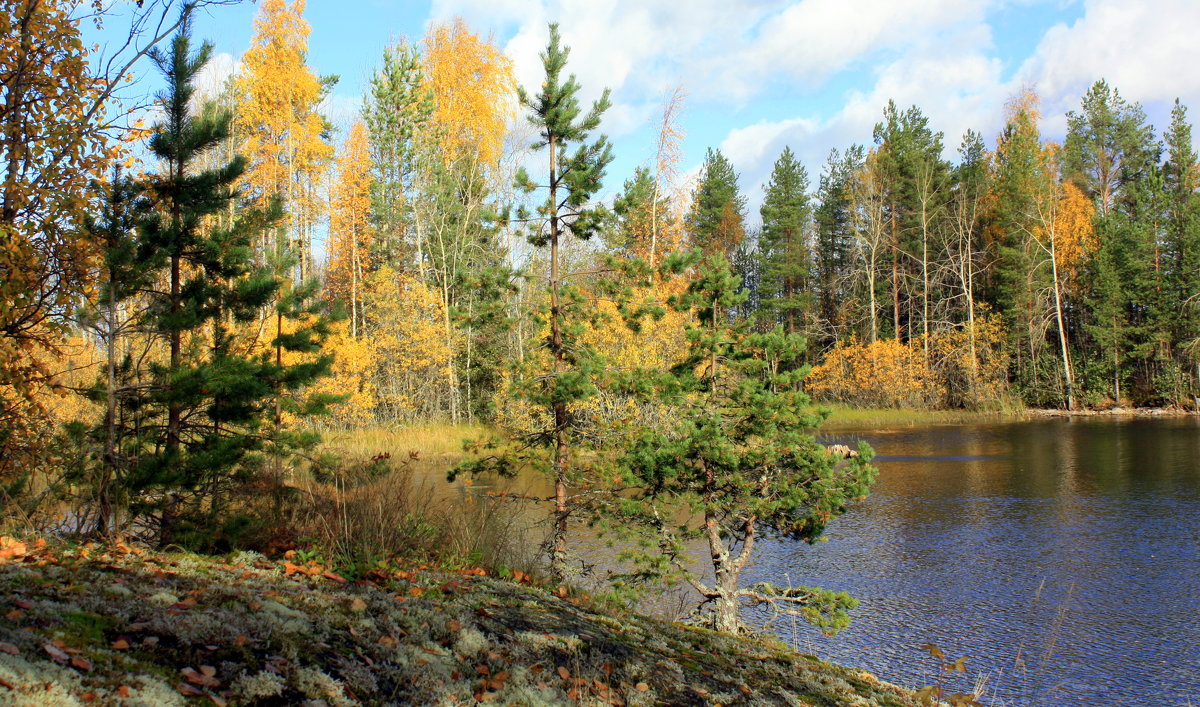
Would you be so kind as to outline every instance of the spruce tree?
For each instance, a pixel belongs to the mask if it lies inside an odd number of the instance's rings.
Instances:
[[[785,148],[775,163],[760,212],[763,224],[759,239],[759,249],[763,263],[759,290],[761,306],[774,323],[782,323],[788,333],[795,333],[805,325],[813,301],[809,286],[812,264],[808,240],[812,209],[808,192],[808,174],[789,148]]]
[[[284,352],[316,352],[328,329],[311,304],[312,283],[282,292],[283,281],[268,267],[255,266],[253,239],[282,219],[278,199],[264,210],[241,207],[232,222],[221,227],[213,217],[239,204],[238,182],[247,164],[241,156],[213,169],[200,169],[199,159],[228,136],[232,115],[209,105],[193,112],[194,78],[211,56],[212,46],[206,42],[196,53],[190,49],[190,20],[186,16],[169,50],[150,54],[168,82],[159,97],[164,116],[151,138],[150,149],[164,167],[146,186],[155,207],[139,225],[139,258],[157,271],[166,287],[149,292],[152,303],[146,325],[164,338],[168,354],[165,361],[150,365],[151,391],[142,405],[157,421],[143,429],[143,451],[129,478],[130,490],[141,495],[138,510],[148,513],[155,522],[159,543],[211,544],[213,530],[227,524],[233,488],[252,479],[262,467],[264,447],[283,455],[298,438],[281,432],[277,423],[282,398],[328,371],[331,360],[325,355],[295,366],[284,363]],[[270,353],[249,354],[236,340],[235,326],[260,320],[263,310],[275,305],[277,321],[304,312],[311,322],[285,332],[280,325]]]
[[[832,455],[810,435],[829,413],[815,407],[800,386],[810,367],[799,365],[805,348],[804,338],[777,327],[765,333],[752,332],[749,322],[727,316],[746,296],[723,255],[706,258],[687,291],[672,305],[695,312],[699,323],[689,326],[687,355],[659,383],[664,400],[677,409],[677,423],[643,432],[620,462],[630,490],[621,503],[627,527],[643,529],[662,553],[644,555],[646,572],[680,575],[700,594],[704,607],[711,608],[711,626],[717,630],[736,631],[741,627],[740,610],[743,605],[769,603],[779,610],[806,618],[827,632],[836,632],[847,623],[846,611],[857,603],[846,594],[805,587],[777,587],[766,582],[744,587],[740,577],[753,558],[756,542],[773,537],[817,541],[829,521],[855,500],[865,497],[874,479],[870,448],[863,443],[854,457],[846,461]],[[711,560],[714,582],[705,581],[687,556],[689,545],[702,542]]]

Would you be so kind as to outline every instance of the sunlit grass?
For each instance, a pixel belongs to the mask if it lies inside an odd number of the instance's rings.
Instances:
[[[841,405],[827,405],[833,410],[833,414],[822,428],[879,427],[902,427],[1006,421],[1024,419],[1024,413],[1018,410],[980,411],[859,408]]]
[[[358,456],[372,456],[386,452],[394,457],[407,456],[409,452],[416,452],[422,457],[438,456],[455,457],[463,454],[463,443],[467,440],[484,436],[491,430],[488,426],[475,424],[430,424],[399,427],[377,426],[328,431],[324,435],[324,445],[328,450]]]

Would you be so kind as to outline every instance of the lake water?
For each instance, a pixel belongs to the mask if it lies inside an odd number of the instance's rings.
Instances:
[[[875,447],[881,473],[869,499],[832,523],[825,544],[775,543],[764,545],[749,579],[791,582],[847,591],[861,600],[849,628],[833,638],[783,622],[775,631],[805,651],[842,664],[864,668],[891,682],[912,687],[935,683],[936,666],[919,646],[934,642],[952,659],[966,655],[968,672],[945,685],[953,690],[970,689],[981,675],[987,678],[984,704],[1055,705],[1200,705],[1200,420],[1098,418],[830,433],[826,443],[865,439]]]

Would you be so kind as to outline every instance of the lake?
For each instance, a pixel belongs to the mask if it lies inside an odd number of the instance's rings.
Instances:
[[[838,663],[864,668],[891,682],[912,687],[935,683],[938,667],[919,646],[934,642],[951,660],[966,655],[968,672],[944,686],[963,691],[986,679],[984,704],[1057,705],[1200,705],[1200,421],[1193,418],[1147,419],[1083,418],[886,430],[839,431],[822,437],[828,443],[865,439],[875,447],[880,475],[870,497],[831,524],[825,544],[765,543],[748,580],[789,581],[847,591],[861,600],[849,628],[833,638],[781,621],[774,630],[803,650]]]

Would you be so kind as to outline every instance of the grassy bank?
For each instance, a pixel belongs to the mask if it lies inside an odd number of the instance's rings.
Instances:
[[[821,429],[838,429],[872,427],[911,427],[973,423],[998,422],[1028,419],[1028,413],[1022,410],[985,411],[860,408],[839,405],[828,405],[834,412]]]
[[[918,705],[913,696],[862,672],[830,665],[762,640],[746,639],[598,608],[586,599],[469,572],[397,571],[352,583],[321,567],[292,558],[276,562],[248,552],[219,558],[142,551],[133,548],[24,543],[2,538],[0,548],[0,664],[0,703],[25,705],[301,704],[466,704],[709,705],[757,704],[899,706]]]

